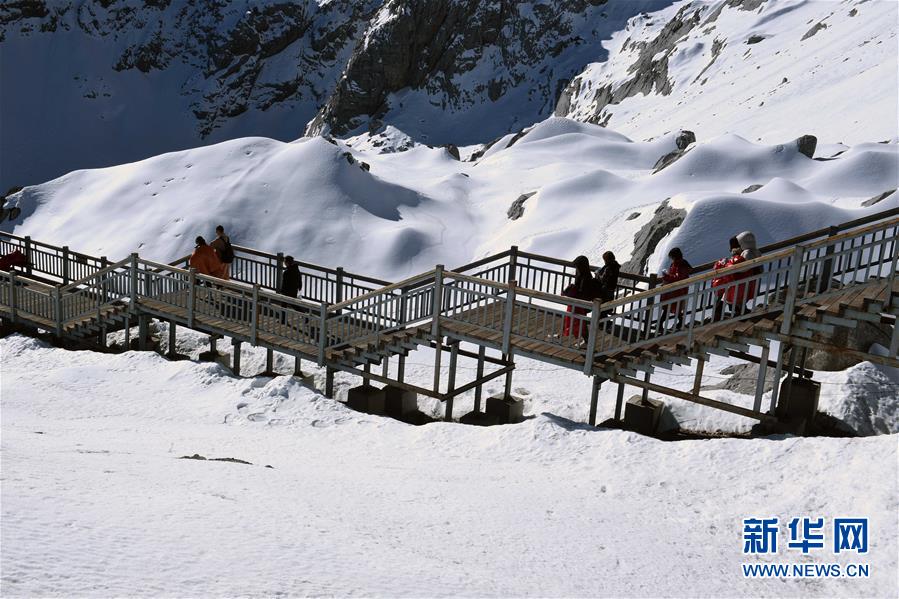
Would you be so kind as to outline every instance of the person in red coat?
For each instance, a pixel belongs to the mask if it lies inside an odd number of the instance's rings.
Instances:
[[[662,272],[662,279],[664,284],[672,284],[688,278],[692,272],[692,267],[684,257],[680,248],[674,248],[667,254],[671,261],[670,267]],[[682,328],[686,306],[685,300],[662,305],[659,323],[659,329],[663,328],[667,320],[670,307],[676,316],[676,328]],[[685,288],[663,293],[660,298],[662,302],[680,297],[686,296],[689,288]]]
[[[190,258],[189,263],[191,267],[196,269],[198,273],[210,276],[222,278],[222,264],[215,250],[207,244],[205,240],[202,236],[198,236],[195,241],[196,245],[195,249]]]
[[[736,237],[732,237],[729,241],[731,256],[719,259],[713,266],[713,271],[722,271],[713,279],[711,284],[713,288],[716,288],[716,299],[713,316],[713,321],[720,321],[723,317],[724,306],[725,302],[733,304],[735,300],[735,286],[727,287],[727,285],[739,279],[743,273],[728,273],[726,269],[746,260],[741,254],[742,249]]]

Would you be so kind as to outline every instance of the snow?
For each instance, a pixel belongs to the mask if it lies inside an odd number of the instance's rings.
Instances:
[[[3,595],[153,596],[324,595],[481,596],[768,595],[888,596],[896,587],[897,436],[856,439],[775,438],[756,440],[728,439],[666,443],[629,433],[580,425],[553,413],[542,413],[520,425],[486,428],[440,423],[417,427],[351,411],[288,378],[236,379],[215,365],[166,361],[151,353],[102,354],[54,349],[30,339],[14,336],[2,339]],[[870,518],[870,579],[798,580],[744,580],[739,563],[755,561],[742,555],[742,519],[751,515],[816,516],[864,515]],[[177,459],[192,454],[243,459],[253,465]],[[858,556],[844,554],[825,558],[838,563],[859,562]],[[797,553],[796,562],[816,562]]]

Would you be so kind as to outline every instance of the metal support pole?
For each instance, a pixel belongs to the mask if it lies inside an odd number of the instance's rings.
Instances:
[[[770,343],[765,343],[762,347],[762,351],[760,359],[756,390],[753,411],[760,412],[761,410],[762,397],[764,393],[770,347]]]
[[[615,414],[615,420],[621,423],[622,419],[622,415],[623,399],[625,387],[625,383],[619,383],[618,388],[616,399]]]
[[[698,395],[701,389],[701,385],[704,368],[705,360],[703,359],[697,359],[696,374],[695,372],[694,382],[692,390],[692,395]]]
[[[241,346],[242,342],[236,338],[232,338],[233,353],[232,364],[232,371],[235,376],[240,376],[241,364]]]
[[[596,426],[596,421],[598,402],[598,395],[603,379],[594,375],[592,383],[591,399],[588,422],[592,426]]]
[[[174,358],[177,354],[176,349],[176,335],[177,325],[175,321],[171,320],[169,323],[168,348],[168,354],[170,358]]]
[[[477,367],[476,376],[476,380],[480,381],[483,376],[484,370],[484,363],[486,348],[483,346],[479,346]],[[480,408],[482,393],[482,384],[479,383],[475,389],[474,408],[474,412],[480,412]]]
[[[333,399],[334,397],[334,375],[335,371],[331,366],[326,367],[325,380],[325,397]]]
[[[459,342],[457,340],[451,344],[449,371],[447,389],[447,396],[445,407],[445,413],[444,420],[448,422],[452,422],[453,404],[454,399],[453,394],[455,387],[456,370],[458,354]]]

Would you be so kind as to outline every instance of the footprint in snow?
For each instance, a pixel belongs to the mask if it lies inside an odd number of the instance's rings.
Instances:
[[[268,419],[266,415],[261,413],[255,413],[248,416],[247,415],[247,419],[254,422],[264,422]]]

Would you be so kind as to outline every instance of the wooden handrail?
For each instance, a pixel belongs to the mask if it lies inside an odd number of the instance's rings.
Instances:
[[[89,275],[60,288],[60,292],[65,292],[82,285],[86,285],[90,284],[91,280],[99,276],[101,276],[120,268],[125,265],[130,263],[130,257],[98,270]]]
[[[341,310],[353,304],[382,294],[386,294],[401,288],[425,281],[435,275],[436,269],[423,273],[393,284],[355,297],[340,303],[328,306],[328,312]]]
[[[585,308],[589,310],[593,308],[594,303],[567,296],[557,295],[529,289],[516,285],[514,287],[516,295],[522,295],[555,303],[560,303]],[[512,285],[505,283],[496,282],[481,278],[463,274],[453,271],[445,271],[445,277],[468,282],[479,285],[488,286],[507,291],[512,290]]]

